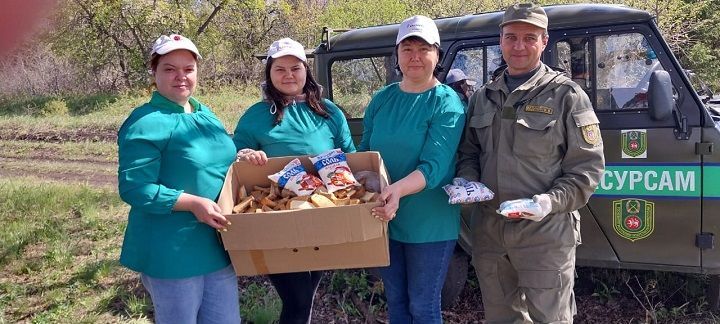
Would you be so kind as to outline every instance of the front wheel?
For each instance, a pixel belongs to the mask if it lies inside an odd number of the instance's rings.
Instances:
[[[464,287],[468,277],[469,261],[469,257],[462,249],[456,248],[452,256],[448,266],[448,270],[441,294],[441,304],[442,310],[447,310],[454,306]]]

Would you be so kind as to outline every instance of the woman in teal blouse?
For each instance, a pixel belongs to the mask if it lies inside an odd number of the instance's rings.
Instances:
[[[441,323],[440,296],[449,261],[454,249],[459,232],[460,205],[449,205],[447,196],[441,186],[451,182],[454,175],[454,158],[465,120],[463,104],[452,88],[440,83],[434,76],[439,72],[440,42],[437,27],[429,17],[413,16],[402,23],[395,41],[399,68],[403,76],[401,82],[388,85],[375,94],[365,111],[364,130],[359,150],[375,150],[380,152],[393,183],[385,188],[379,197],[386,204],[373,210],[376,217],[389,222],[390,254],[390,266],[380,269],[387,299],[390,323]]]
[[[142,282],[152,298],[156,323],[193,323],[197,322],[240,323],[237,277],[232,268],[227,254],[218,239],[215,231],[229,225],[215,201],[220,191],[227,171],[235,156],[232,142],[221,123],[208,107],[191,97],[197,82],[197,62],[201,57],[193,42],[180,35],[162,35],[153,45],[150,67],[157,88],[149,102],[135,109],[129,116],[118,131],[119,166],[118,171],[118,185],[121,198],[131,206],[120,259],[123,265],[140,273]]]
[[[283,38],[273,43],[269,48],[265,69],[265,86],[262,93],[266,99],[251,106],[240,119],[234,132],[233,140],[238,151],[238,158],[256,165],[264,165],[269,157],[305,155],[315,155],[339,147],[343,152],[350,153],[355,151],[347,122],[341,110],[329,100],[321,98],[321,90],[319,85],[314,79],[307,61],[303,46],[290,38]],[[314,294],[322,277],[322,271],[307,271],[294,273],[270,274],[269,278],[282,300],[283,304],[279,324],[304,324],[310,322]]]

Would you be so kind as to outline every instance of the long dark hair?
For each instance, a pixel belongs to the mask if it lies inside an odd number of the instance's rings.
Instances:
[[[313,112],[325,118],[329,117],[326,106],[324,104],[321,98],[321,88],[312,75],[310,68],[306,62],[301,61],[306,70],[306,80],[303,89],[306,102]],[[286,105],[289,103],[286,99],[287,96],[280,92],[272,83],[271,76],[270,76],[272,64],[274,59],[268,56],[265,68],[265,74],[266,86],[264,91],[267,98],[276,109],[274,125],[279,125],[282,121]]]

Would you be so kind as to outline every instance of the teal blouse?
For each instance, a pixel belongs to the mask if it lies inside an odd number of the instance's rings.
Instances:
[[[194,109],[193,113],[183,113],[183,107],[155,92],[149,102],[135,109],[124,122],[118,132],[119,167],[118,172],[118,185],[121,198],[131,206],[120,259],[120,263],[131,269],[156,278],[183,278],[205,274],[219,270],[229,265],[229,258],[213,228],[198,221],[191,212],[171,211],[182,192],[216,200],[223,184],[226,173],[235,156],[233,143],[222,124],[207,106],[190,97],[190,102]]]
[[[346,119],[341,110],[333,103],[327,99],[323,99],[330,118],[324,118],[318,115],[304,102],[288,105],[285,109],[282,122],[278,125],[274,125],[275,116],[270,113],[270,104],[265,101],[258,102],[249,108],[240,119],[234,131],[233,141],[237,150],[247,148],[264,151],[268,157],[307,155],[315,155],[339,147],[344,153],[351,153],[356,151]]]
[[[359,147],[360,151],[372,150],[380,152],[392,182],[405,177],[415,170],[419,170],[424,176],[426,183],[425,189],[420,192],[401,198],[399,208],[395,218],[389,224],[389,237],[394,240],[409,243],[434,242],[457,239],[460,226],[460,205],[448,205],[448,196],[441,187],[451,182],[454,175],[455,155],[463,130],[465,119],[464,107],[454,90],[446,85],[438,85],[422,93],[406,93],[401,90],[398,82],[382,88],[375,94],[365,111],[363,136]]]

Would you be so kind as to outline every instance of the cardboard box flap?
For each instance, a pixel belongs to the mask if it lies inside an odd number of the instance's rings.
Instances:
[[[226,250],[258,250],[320,246],[365,241],[383,236],[384,226],[377,226],[378,220],[368,215],[368,210],[379,204],[375,203],[344,207],[341,211],[337,211],[332,208],[322,208],[290,211],[286,212],[272,212],[256,214],[243,214],[227,215],[233,225],[228,227],[228,232],[221,232]],[[268,223],[273,224],[272,228],[267,228]]]

